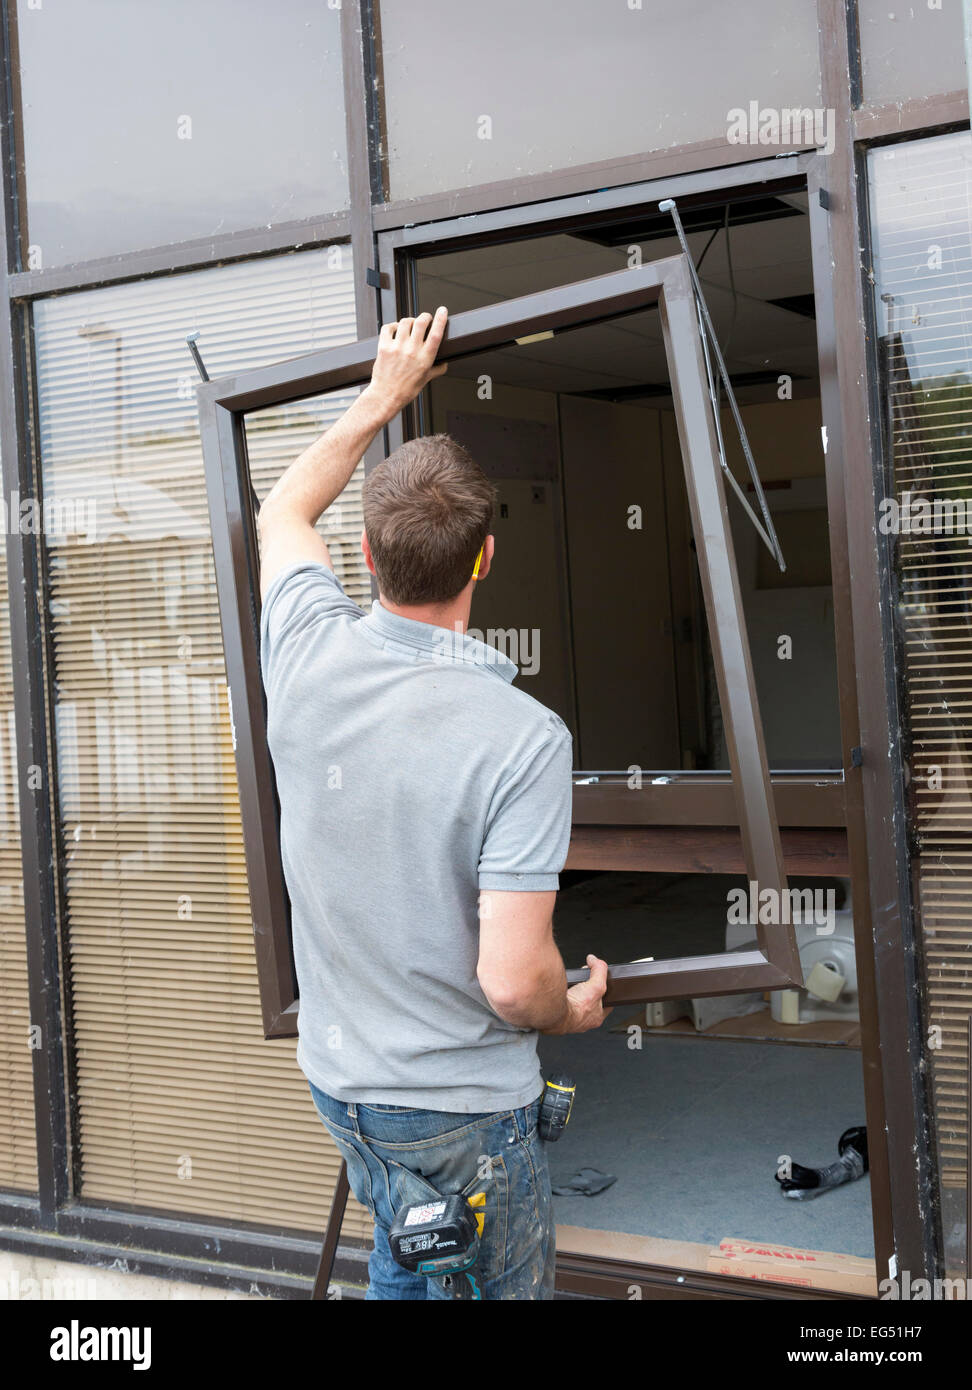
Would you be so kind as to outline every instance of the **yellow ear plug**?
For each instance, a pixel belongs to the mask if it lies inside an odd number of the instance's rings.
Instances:
[[[479,574],[479,570],[483,555],[485,545],[485,541],[477,556],[472,576],[472,580],[478,580]]]

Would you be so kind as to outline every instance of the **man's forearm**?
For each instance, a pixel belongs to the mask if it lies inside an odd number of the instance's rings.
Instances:
[[[518,1027],[528,1028],[543,1032],[556,1032],[567,1020],[568,1015],[566,970],[559,950],[553,945],[551,951],[533,982],[532,987],[527,993],[520,987],[514,997],[490,998],[490,990],[485,990],[491,1006],[504,1020]]]
[[[299,455],[280,477],[261,507],[261,518],[283,510],[311,526],[315,525],[321,515],[342,493],[356,467],[378,432],[396,414],[389,402],[370,386],[365,388],[335,424]]]
[[[570,1012],[567,994],[567,981],[562,959],[555,978],[531,1002],[528,1012],[528,1020],[519,1026],[529,1027],[543,1033],[559,1033],[564,1031],[569,1020]]]

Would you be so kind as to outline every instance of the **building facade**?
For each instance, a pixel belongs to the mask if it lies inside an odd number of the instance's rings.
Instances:
[[[869,1150],[874,1297],[883,1280],[967,1274],[972,911],[968,497],[972,360],[972,161],[961,5],[944,0],[894,15],[873,0],[643,3],[304,0],[113,5],[107,0],[7,0],[2,7],[4,225],[0,341],[0,438],[5,510],[0,680],[4,718],[0,947],[0,1248],[75,1257],[301,1297],[310,1287],[339,1169],[282,1029],[271,1038],[257,952],[236,756],[240,700],[230,700],[211,517],[190,333],[215,379],[369,340],[384,321],[443,302],[470,312],[629,268],[678,249],[659,203],[675,198],[703,278],[762,473],[795,580],[789,589],[755,567],[746,610],[781,843],[790,875],[851,882],[861,1070]],[[580,748],[570,870],[714,875],[742,870],[728,736],[720,735],[687,517],[659,332],[634,320],[594,337],[567,353],[510,366],[490,340],[400,427],[492,437],[464,383],[495,375],[529,463],[499,473],[514,523],[521,494],[540,506],[556,493],[561,518],[510,537],[523,562],[562,570],[562,602],[538,580],[528,628],[564,634],[536,692],[569,712]],[[559,1287],[589,1297],[823,1297],[838,1289],[746,1280],[652,1237],[592,1226],[560,1241]],[[593,465],[608,436],[619,470],[636,458],[648,420],[658,439],[657,493],[633,498],[665,518],[660,567],[635,584],[600,525],[612,482]],[[257,497],[350,399],[353,385],[318,386],[247,408],[244,451]],[[326,530],[348,593],[367,603],[358,477]],[[641,590],[663,594],[668,623],[636,672],[601,615],[639,608]],[[779,663],[758,654],[784,621],[813,654],[798,682],[779,684]],[[353,1203],[344,1219],[337,1273],[361,1281],[370,1224]],[[536,469],[556,434],[556,461]]]

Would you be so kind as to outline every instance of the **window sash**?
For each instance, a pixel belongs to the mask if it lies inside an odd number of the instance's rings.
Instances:
[[[680,255],[461,313],[449,321],[438,360],[451,360],[509,344],[533,332],[576,326],[659,305],[693,526],[748,879],[783,903],[786,887],[780,832],[768,769],[690,273],[685,257]],[[290,929],[290,917],[279,843],[279,812],[266,732],[265,704],[259,661],[259,556],[249,480],[244,422],[247,412],[366,382],[378,349],[373,337],[200,385],[198,399],[220,610],[265,1034],[268,1038],[295,1034],[298,1002]],[[614,1004],[786,988],[803,984],[793,924],[756,922],[755,950],[611,965],[606,1003]],[[400,416],[388,428],[390,449],[403,438]],[[568,972],[572,982],[587,977],[583,970]]]

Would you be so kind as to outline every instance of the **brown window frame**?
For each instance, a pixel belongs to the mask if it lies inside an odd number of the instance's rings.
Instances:
[[[576,327],[654,306],[659,307],[726,738],[747,876],[760,890],[773,889],[782,903],[787,882],[747,637],[690,270],[684,256],[678,255],[461,313],[451,318],[438,357],[448,360],[507,345],[536,332]],[[281,860],[276,792],[266,735],[265,706],[259,659],[258,545],[248,468],[245,417],[250,412],[367,382],[378,342],[372,337],[199,385],[197,393],[248,877],[265,1036],[294,1036],[298,1002],[290,929],[290,913]],[[607,1002],[621,1003],[799,987],[803,979],[793,925],[755,923],[755,950],[611,965]],[[389,431],[391,443],[401,434],[397,421]]]

